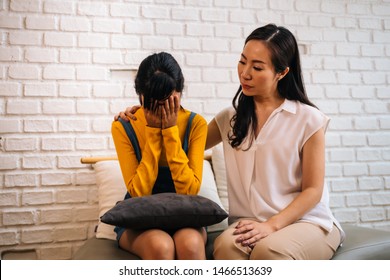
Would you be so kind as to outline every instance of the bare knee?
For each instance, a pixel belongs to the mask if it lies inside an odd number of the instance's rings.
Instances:
[[[205,248],[206,238],[206,234],[203,229],[189,229],[185,228],[187,229],[182,229],[176,232],[174,236],[175,247],[177,259],[186,260],[184,259],[190,260],[190,259],[194,260],[205,259],[206,257]]]
[[[163,231],[157,230],[150,230],[142,232],[135,232],[130,230],[126,230],[121,237],[119,242],[119,246],[123,249],[128,251],[138,256],[142,259],[147,260],[173,260],[175,256],[175,248],[173,240],[170,235]]]
[[[175,251],[174,247],[175,247],[172,239],[152,239],[146,244],[147,248],[144,252],[142,259],[157,260],[173,260],[175,257]]]

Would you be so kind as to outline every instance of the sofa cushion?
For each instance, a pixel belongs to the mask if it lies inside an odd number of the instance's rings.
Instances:
[[[390,232],[376,229],[353,225],[343,224],[342,226],[346,234],[346,238],[343,244],[338,249],[333,257],[334,260],[390,260]]]
[[[118,247],[118,242],[114,240],[94,237],[87,240],[76,252],[73,258],[75,260],[139,260],[140,258],[135,255],[128,252]]]
[[[159,193],[152,195],[129,198],[118,203],[101,217],[101,221],[105,223],[131,229],[140,230],[155,228],[159,228],[165,230],[174,230],[187,227],[202,227],[212,225],[218,223],[227,218],[228,214],[216,203],[209,199],[198,195],[188,195],[173,193]]]
[[[114,206],[117,202],[123,199],[127,190],[123,180],[118,160],[108,160],[106,161],[100,161],[94,164],[94,168],[96,176],[96,183],[98,187],[98,195],[99,215],[97,218],[101,216]],[[99,219],[96,231],[96,237],[109,239],[116,240],[116,234],[114,231],[114,226],[102,223]]]
[[[210,161],[206,160],[204,161],[203,170],[202,183],[198,194],[211,200],[218,204],[223,210],[227,212],[227,209],[225,209],[221,200],[220,199],[214,175]],[[228,219],[224,219],[224,220],[218,223],[211,225],[207,227],[207,232],[214,232],[223,230],[228,227]]]
[[[212,166],[214,173],[215,179],[216,181],[218,194],[224,208],[227,212],[229,210],[228,197],[227,184],[227,180],[225,162],[222,143],[218,145],[217,145],[212,148]]]

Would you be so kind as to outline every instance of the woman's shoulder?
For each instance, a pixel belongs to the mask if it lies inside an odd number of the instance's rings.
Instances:
[[[296,109],[297,115],[302,124],[306,123],[307,126],[311,127],[315,127],[323,126],[325,130],[327,129],[330,119],[327,115],[326,115],[319,109],[313,106],[308,105],[297,101],[295,101],[297,105],[296,104],[297,111]]]
[[[227,107],[226,107],[223,109],[218,113],[217,112],[216,118],[220,119],[229,118],[229,119],[234,115],[235,111],[235,109],[231,106]]]
[[[297,112],[298,114],[303,115],[306,117],[309,116],[313,116],[324,117],[325,115],[321,110],[313,106],[297,101],[291,101],[294,102],[296,104]]]

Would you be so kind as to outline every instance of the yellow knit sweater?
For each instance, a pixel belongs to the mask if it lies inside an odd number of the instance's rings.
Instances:
[[[138,139],[142,157],[141,162],[138,162],[135,152],[122,124],[118,121],[113,121],[111,130],[124,181],[130,195],[134,197],[150,195],[157,177],[159,166],[168,166],[170,170],[177,194],[198,194],[202,178],[204,151],[207,134],[207,123],[201,115],[197,114],[194,118],[190,129],[188,154],[186,154],[182,148],[182,143],[190,114],[190,110],[180,109],[178,115],[177,125],[166,129],[148,127],[146,121],[142,107],[136,113],[137,121],[130,120]]]

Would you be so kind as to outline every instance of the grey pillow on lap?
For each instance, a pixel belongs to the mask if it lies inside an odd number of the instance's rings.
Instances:
[[[166,230],[172,230],[189,227],[195,228],[213,225],[224,220],[229,215],[217,203],[207,198],[197,195],[185,195],[173,193],[161,193],[147,196],[130,198],[118,203],[101,217],[101,221],[107,224],[139,230],[155,228]]]

